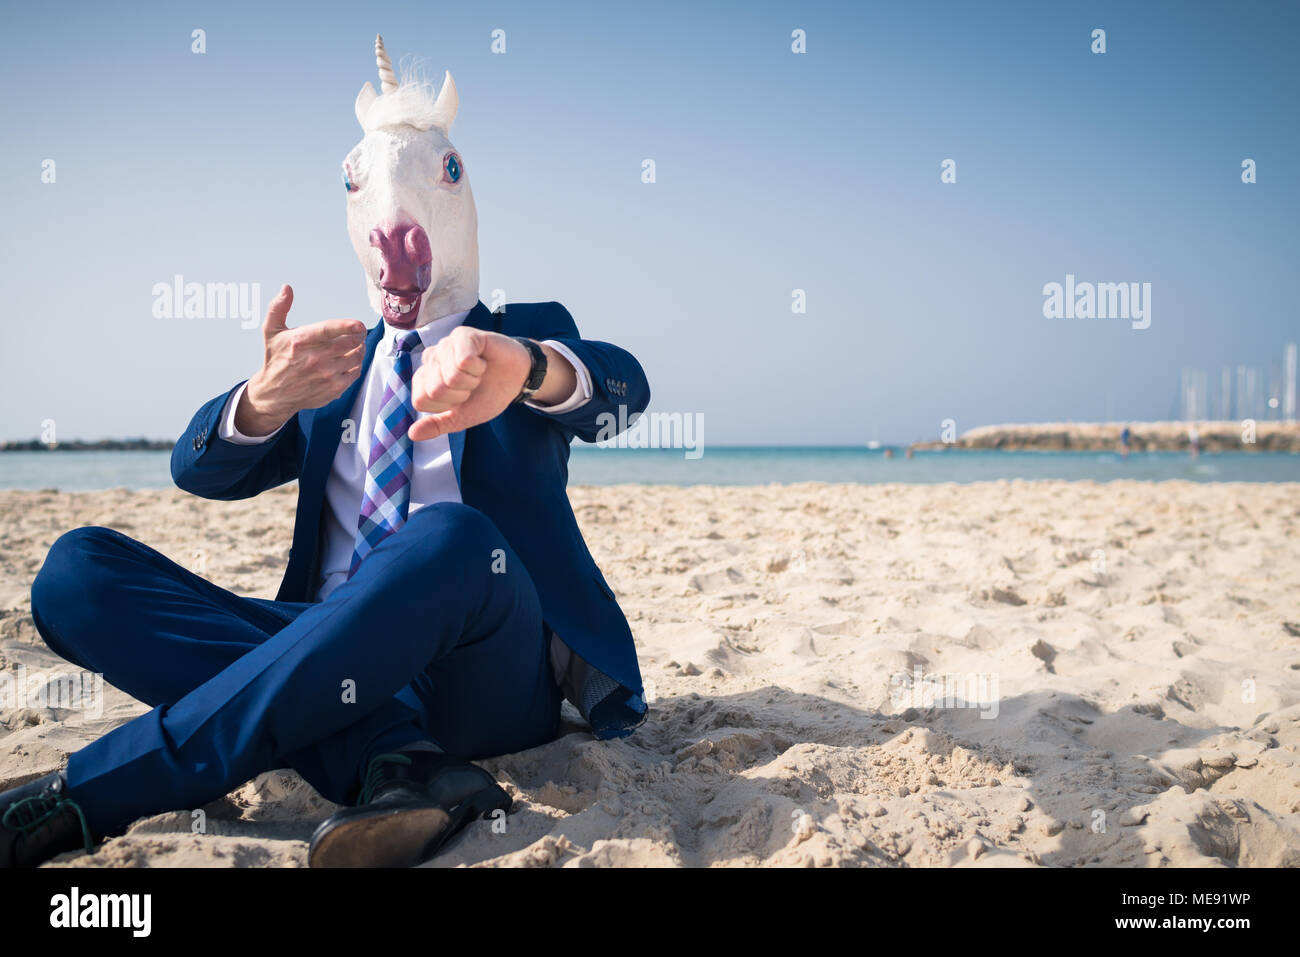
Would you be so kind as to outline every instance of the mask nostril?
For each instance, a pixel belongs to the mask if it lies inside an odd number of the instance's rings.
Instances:
[[[413,225],[404,238],[404,244],[407,255],[417,264],[422,265],[429,263],[432,259],[431,246],[427,235],[424,229],[418,225]]]
[[[383,234],[379,228],[373,228],[369,234],[369,242],[372,247],[382,248]]]

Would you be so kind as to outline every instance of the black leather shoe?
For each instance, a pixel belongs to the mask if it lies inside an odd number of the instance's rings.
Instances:
[[[358,806],[339,811],[320,824],[311,838],[308,861],[310,867],[412,867],[430,859],[473,820],[489,816],[496,810],[509,811],[512,801],[486,770],[442,752],[412,750],[378,755],[370,763]]]
[[[0,868],[33,867],[60,853],[82,847],[90,854],[94,849],[94,841],[80,807],[66,795],[66,778],[62,772],[55,772],[0,793]]]

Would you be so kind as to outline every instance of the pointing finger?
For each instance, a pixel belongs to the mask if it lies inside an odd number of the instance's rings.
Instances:
[[[287,319],[293,300],[293,291],[290,285],[284,284],[269,306],[263,327],[264,336],[269,338],[287,329]]]
[[[337,319],[324,321],[305,326],[298,330],[304,339],[314,341],[331,339],[346,336],[364,338],[366,331],[365,326],[357,320],[345,319]]]

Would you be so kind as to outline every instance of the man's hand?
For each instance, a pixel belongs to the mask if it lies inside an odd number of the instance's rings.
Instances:
[[[234,426],[243,434],[256,437],[270,434],[303,409],[317,408],[340,396],[357,377],[364,358],[365,325],[359,321],[348,319],[329,320],[292,329],[287,328],[286,321],[294,298],[290,285],[284,285],[269,307],[263,327],[264,343],[264,361],[261,369],[251,377],[236,409]]]
[[[417,441],[467,429],[492,419],[503,411],[518,397],[531,369],[531,355],[526,347],[508,336],[460,325],[435,346],[424,351],[422,363],[413,376],[412,395],[414,409],[431,414],[420,418],[409,430],[410,437]],[[540,404],[555,404],[570,395],[576,386],[576,374],[571,365],[548,346],[542,346],[548,357],[547,378],[532,399]]]

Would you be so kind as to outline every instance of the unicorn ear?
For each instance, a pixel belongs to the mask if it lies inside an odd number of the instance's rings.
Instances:
[[[444,82],[436,100],[433,110],[433,124],[441,129],[445,133],[449,132],[458,110],[458,93],[452,76],[448,70],[444,78]]]
[[[356,99],[354,109],[358,121],[364,129],[366,125],[365,118],[372,104],[377,98],[377,94],[371,83],[367,81],[361,89]]]

